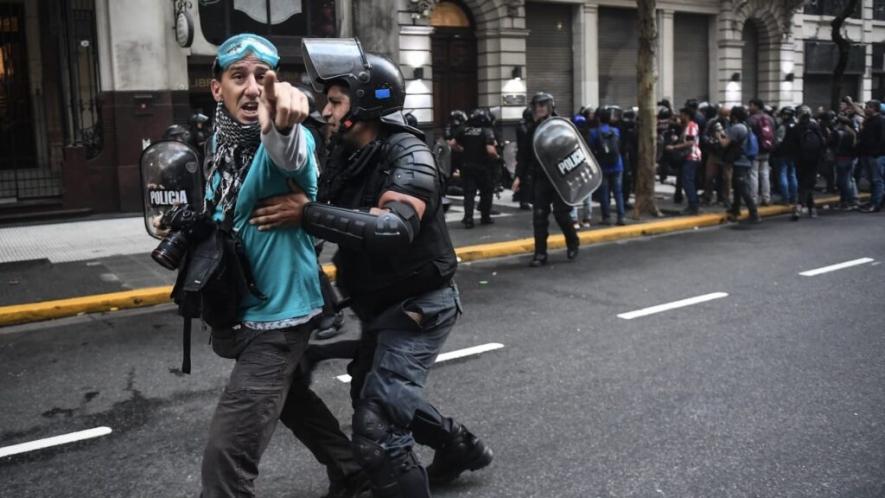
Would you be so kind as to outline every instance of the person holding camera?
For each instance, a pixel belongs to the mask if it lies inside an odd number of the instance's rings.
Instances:
[[[312,238],[298,226],[249,221],[254,209],[262,205],[262,199],[290,192],[295,184],[311,199],[317,192],[317,165],[314,139],[300,123],[308,117],[309,109],[305,95],[289,84],[277,81],[278,52],[271,42],[254,34],[242,34],[231,37],[220,46],[213,67],[212,94],[217,103],[214,132],[207,142],[206,157],[208,172],[204,214],[216,223],[216,233],[225,234],[237,254],[224,253],[225,272],[235,271],[232,260],[241,258],[252,292],[243,293],[234,304],[215,307],[203,295],[202,316],[212,327],[213,348],[220,356],[237,360],[210,423],[209,437],[202,464],[202,497],[253,496],[259,461],[280,419],[326,467],[331,483],[329,497],[357,496],[365,482],[349,441],[324,403],[309,388],[309,382],[298,370],[316,317],[323,305]],[[181,271],[189,277],[201,251],[197,246]],[[212,313],[231,312],[230,321]]]

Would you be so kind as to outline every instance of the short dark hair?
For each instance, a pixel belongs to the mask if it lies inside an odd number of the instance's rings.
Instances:
[[[688,107],[684,107],[680,109],[680,114],[688,116],[691,120],[694,120],[695,112],[692,108]]]
[[[868,107],[873,108],[878,111],[881,109],[881,102],[878,100],[874,99],[866,102],[866,107]]]
[[[731,117],[734,121],[741,122],[746,121],[748,114],[746,108],[742,106],[738,105],[739,106],[734,106],[731,110]]]
[[[758,98],[753,98],[749,100],[749,105],[753,105],[759,109],[764,109],[764,103],[762,99]]]

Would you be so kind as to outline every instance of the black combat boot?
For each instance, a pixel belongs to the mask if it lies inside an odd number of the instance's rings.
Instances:
[[[460,424],[455,424],[451,437],[444,445],[436,450],[433,461],[427,470],[430,483],[435,485],[448,483],[456,479],[463,472],[467,470],[475,471],[487,466],[492,462],[493,456],[491,449],[487,448],[481,440]]]

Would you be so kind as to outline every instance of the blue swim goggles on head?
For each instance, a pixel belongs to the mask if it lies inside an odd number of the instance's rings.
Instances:
[[[251,53],[258,59],[267,64],[272,68],[276,68],[280,59],[276,47],[267,39],[255,34],[240,34],[227,39],[218,49],[216,60],[221,69],[225,70],[232,64],[237,61],[241,60]]]

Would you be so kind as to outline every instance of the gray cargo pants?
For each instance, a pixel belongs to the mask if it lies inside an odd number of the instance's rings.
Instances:
[[[309,387],[309,380],[298,367],[308,343],[312,325],[305,324],[286,329],[259,331],[242,328],[230,336],[228,341],[216,341],[214,348],[221,356],[235,356],[237,360],[217,407],[210,425],[209,441],[204,453],[202,468],[202,497],[254,497],[254,481],[258,474],[259,461],[271,438],[279,418],[327,469],[330,480],[341,480],[361,470],[355,460],[349,439],[342,432],[337,420],[324,403]]]

